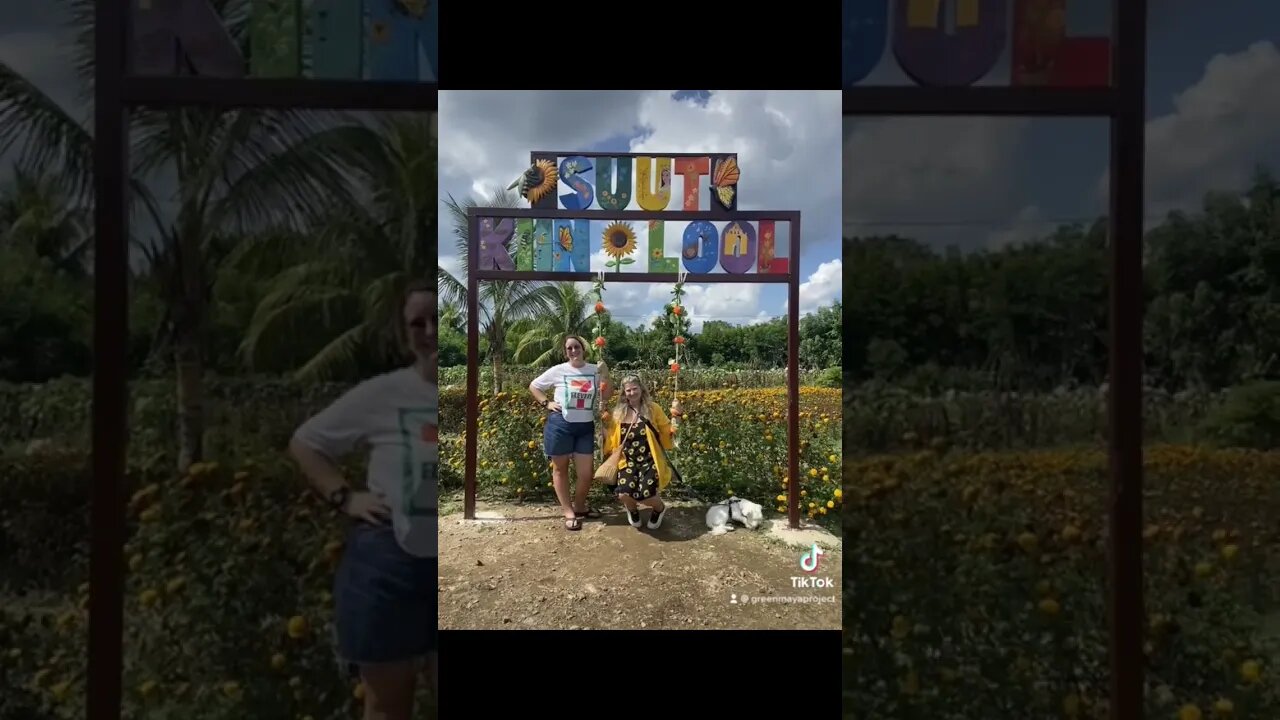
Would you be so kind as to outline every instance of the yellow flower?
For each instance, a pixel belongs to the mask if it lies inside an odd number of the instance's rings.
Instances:
[[[287,624],[287,631],[289,636],[294,639],[300,639],[306,635],[309,629],[309,625],[305,617],[299,615],[291,617]]]
[[[1248,683],[1257,683],[1260,679],[1261,668],[1259,662],[1255,660],[1245,660],[1240,667],[1240,673],[1242,680]]]
[[[1234,705],[1231,700],[1224,698],[1219,698],[1214,705],[1215,714],[1223,718],[1231,716],[1234,710]]]
[[[1178,716],[1178,720],[1201,720],[1202,716],[1201,710],[1195,704],[1186,704],[1179,709]]]
[[[1221,554],[1224,559],[1230,561],[1238,554],[1239,548],[1236,544],[1226,544],[1221,549]]]
[[[1046,597],[1039,602],[1039,608],[1042,613],[1049,616],[1056,616],[1060,611],[1060,605],[1056,600],[1051,597]]]
[[[891,635],[895,638],[900,640],[906,638],[911,630],[911,623],[904,616],[898,615],[892,621]]]
[[[636,237],[630,223],[614,222],[607,226],[603,232],[603,244],[604,252],[615,259],[620,259],[634,253],[636,246]]]

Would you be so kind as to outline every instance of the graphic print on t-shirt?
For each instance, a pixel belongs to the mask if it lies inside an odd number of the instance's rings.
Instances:
[[[404,442],[404,457],[402,465],[402,513],[408,517],[421,516],[432,516],[437,515],[438,489],[438,411],[434,408],[401,408],[399,414],[400,431]]]
[[[565,377],[565,408],[585,410],[592,410],[595,396],[596,383],[594,375],[570,375]]]

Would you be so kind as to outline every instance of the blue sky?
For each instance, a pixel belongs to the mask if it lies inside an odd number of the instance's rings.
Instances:
[[[839,91],[667,91],[559,92],[508,92],[442,91],[439,109],[441,215],[447,218],[446,199],[484,198],[494,186],[506,187],[528,166],[530,151],[681,153],[686,152],[737,152],[741,171],[739,209],[800,210],[802,223],[801,313],[810,312],[841,297]],[[786,307],[786,285],[723,284],[685,287],[695,332],[707,318],[745,324],[783,315]],[[635,326],[653,319],[670,296],[670,286],[607,283],[605,301],[619,321]],[[453,227],[441,226],[441,265],[455,273],[464,259],[454,251]],[[667,256],[677,255],[685,223],[668,222],[664,233]],[[627,269],[642,271],[647,245],[642,223],[636,223],[640,262]],[[672,209],[679,209],[683,178],[673,178]],[[603,223],[592,223],[593,248],[598,246]],[[603,269],[604,257],[596,251],[592,269]],[[571,192],[562,182],[557,195]],[[703,208],[708,203],[703,179]],[[791,255],[783,245],[778,256]]]
[[[1108,160],[1108,122],[1104,119],[888,118],[845,121],[844,217],[846,234],[900,233],[940,246],[952,244],[971,249],[1033,239],[1056,225],[1056,220],[1095,217],[1105,212],[1105,177]],[[1148,60],[1147,216],[1151,225],[1172,209],[1195,209],[1206,191],[1243,189],[1256,163],[1280,169],[1280,4],[1240,0],[1152,0]],[[1108,35],[1109,3],[1083,0],[1069,3],[1068,25],[1073,35]],[[863,84],[905,84],[907,80],[888,53]],[[1007,56],[981,84],[1007,83]]]

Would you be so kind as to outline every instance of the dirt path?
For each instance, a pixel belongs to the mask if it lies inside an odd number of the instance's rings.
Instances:
[[[779,529],[739,530],[713,537],[704,523],[705,506],[673,502],[660,530],[631,528],[620,508],[602,508],[603,518],[586,520],[580,532],[565,531],[558,507],[547,505],[477,505],[477,521],[464,521],[459,511],[440,517],[439,625],[440,629],[597,629],[601,628],[838,629],[842,621],[838,596],[841,588],[839,539],[818,529],[791,536],[782,521]],[[815,540],[824,551],[817,572],[802,573],[798,560]],[[792,578],[809,575],[831,581],[830,588],[793,587]]]

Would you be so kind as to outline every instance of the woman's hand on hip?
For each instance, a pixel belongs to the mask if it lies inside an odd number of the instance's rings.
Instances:
[[[354,518],[366,521],[376,525],[385,525],[390,516],[391,511],[380,497],[370,492],[365,491],[352,493],[349,497],[346,507],[347,514]]]
[[[550,411],[555,413],[559,413],[563,410],[561,406],[558,402],[552,401],[546,404],[546,408]]]

